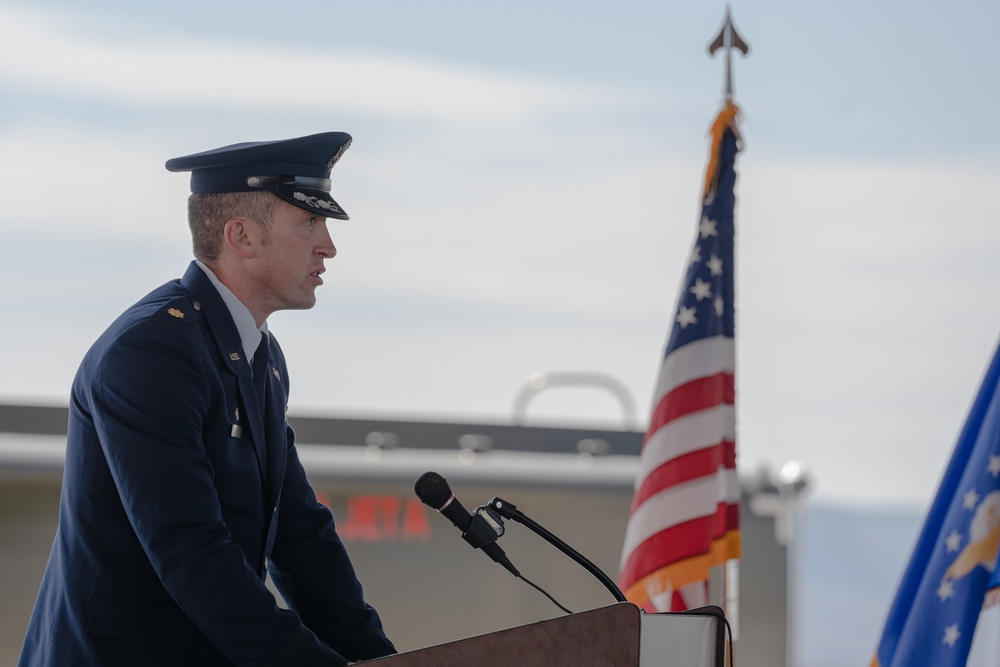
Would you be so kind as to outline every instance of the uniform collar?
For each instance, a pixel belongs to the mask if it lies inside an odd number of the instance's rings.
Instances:
[[[255,352],[261,339],[261,334],[266,334],[268,330],[266,319],[258,329],[252,315],[249,310],[227,286],[221,282],[211,269],[200,260],[194,259],[195,263],[205,274],[216,289],[227,307],[238,331],[247,361],[251,364]]]

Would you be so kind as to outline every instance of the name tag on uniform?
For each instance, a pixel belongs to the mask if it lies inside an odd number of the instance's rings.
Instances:
[[[236,438],[241,438],[242,434],[242,427],[238,424],[233,424],[231,428],[231,437]]]

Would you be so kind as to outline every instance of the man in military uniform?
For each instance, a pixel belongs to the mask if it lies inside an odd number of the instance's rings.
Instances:
[[[345,133],[326,133],[282,141],[239,144],[167,161],[169,171],[191,171],[189,214],[195,258],[182,278],[158,288],[122,314],[88,351],[73,383],[59,526],[19,662],[23,667],[81,665],[337,665],[395,653],[375,610],[368,605],[329,511],[318,502],[297,455],[293,432],[285,420],[289,381],[282,350],[267,328],[267,316],[278,310],[312,308],[326,261],[337,253],[327,228],[327,218],[348,219],[330,193],[330,171],[352,140]],[[288,607],[280,608],[264,582],[269,572]]]

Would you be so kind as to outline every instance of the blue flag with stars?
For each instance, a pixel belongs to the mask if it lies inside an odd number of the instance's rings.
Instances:
[[[999,349],[994,355],[960,436],[899,587],[872,663],[873,667],[896,667],[907,665],[963,666],[979,663],[969,657],[984,652],[980,631],[973,651],[973,640],[981,612],[985,615],[997,582],[997,554],[1000,541],[1000,366]]]

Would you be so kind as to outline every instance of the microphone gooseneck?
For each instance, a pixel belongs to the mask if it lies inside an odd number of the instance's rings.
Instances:
[[[593,563],[552,533],[523,513],[514,505],[502,499],[495,497],[488,502],[486,507],[493,509],[502,517],[521,523],[582,566],[603,584],[618,602],[627,602],[627,598],[613,581]]]

